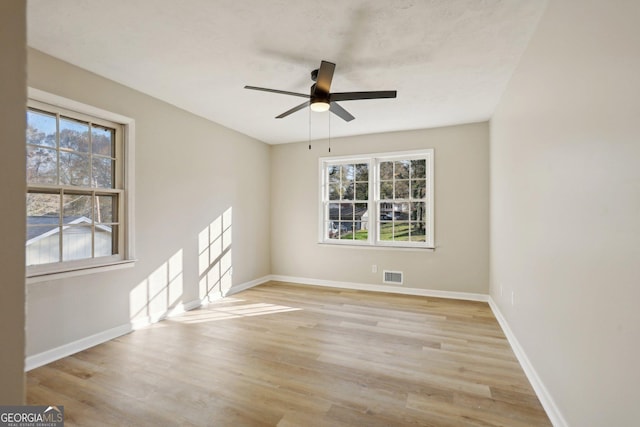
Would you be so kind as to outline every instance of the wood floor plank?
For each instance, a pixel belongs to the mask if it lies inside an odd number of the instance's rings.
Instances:
[[[487,303],[305,286],[272,281],[204,307],[155,324],[29,372],[27,376],[27,400],[29,404],[63,404],[67,425],[196,426],[334,426],[550,426],[548,420]]]

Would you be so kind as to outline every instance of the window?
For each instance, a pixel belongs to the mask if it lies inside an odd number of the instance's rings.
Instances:
[[[27,111],[26,152],[27,186],[26,204],[27,218],[26,261],[28,277],[115,264],[127,258],[127,227],[126,214],[124,144],[125,125],[30,99]]]
[[[433,149],[417,151],[359,156],[320,158],[321,205],[320,241],[324,243],[377,246],[433,248]]]

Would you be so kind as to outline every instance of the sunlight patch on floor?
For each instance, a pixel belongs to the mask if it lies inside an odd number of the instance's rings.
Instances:
[[[282,305],[265,303],[244,303],[244,301],[239,299],[230,300],[226,299],[218,303],[210,304],[207,307],[190,311],[175,317],[170,317],[172,321],[188,324],[192,324],[223,320],[244,317],[250,317],[297,311],[302,309]],[[224,304],[230,302],[236,302],[232,305]]]

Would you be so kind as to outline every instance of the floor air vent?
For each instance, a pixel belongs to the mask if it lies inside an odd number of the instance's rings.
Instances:
[[[386,269],[383,273],[383,283],[398,284],[403,284],[403,274],[402,272],[394,271],[386,271]]]

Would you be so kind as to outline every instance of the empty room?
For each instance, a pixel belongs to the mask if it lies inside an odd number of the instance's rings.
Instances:
[[[493,426],[624,427],[639,425],[640,277],[640,2],[633,0],[356,0],[352,1],[110,0],[7,0],[0,3],[1,186],[0,426],[38,417],[70,426]]]

